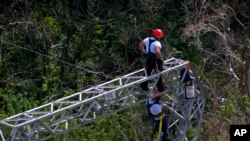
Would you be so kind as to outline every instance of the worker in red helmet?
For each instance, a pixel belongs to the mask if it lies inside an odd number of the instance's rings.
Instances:
[[[154,70],[158,71],[162,71],[163,69],[163,62],[161,54],[161,44],[160,40],[162,39],[164,33],[163,32],[161,29],[154,29],[152,33],[152,36],[150,37],[145,38],[139,45],[139,49],[144,56],[145,56],[146,62],[145,69],[146,67],[147,76],[150,76],[152,71]],[[164,91],[164,87],[162,83],[162,79],[160,78],[157,83],[157,88],[159,92],[160,92]],[[145,91],[148,91],[148,83],[147,81],[141,84],[141,88]]]

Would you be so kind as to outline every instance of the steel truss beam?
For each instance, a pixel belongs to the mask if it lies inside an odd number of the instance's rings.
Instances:
[[[206,97],[202,87],[197,76],[193,73],[195,89],[196,93],[194,98],[190,99],[186,99],[184,95],[184,87],[179,78],[179,71],[186,66],[188,62],[174,58],[172,58],[164,61],[164,70],[158,73],[154,73],[150,76],[147,77],[144,68],[99,85],[90,88],[73,94],[71,95],[43,105],[38,107],[4,119],[0,120],[0,137],[3,141],[8,140],[12,141],[17,140],[46,140],[56,135],[64,133],[76,128],[78,128],[95,121],[102,117],[107,116],[115,112],[121,111],[143,102],[151,95],[158,79],[161,76],[164,82],[169,88],[163,93],[167,98],[163,101],[168,110],[168,133],[172,140],[197,140],[198,138]],[[139,86],[146,81],[148,81],[150,90],[148,93],[142,91]]]

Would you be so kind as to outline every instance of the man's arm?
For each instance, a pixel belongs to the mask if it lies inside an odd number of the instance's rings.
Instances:
[[[160,71],[164,70],[163,69],[163,61],[161,55],[160,47],[156,47],[155,50],[156,57],[158,69]]]
[[[161,59],[162,60],[161,54],[160,47],[156,47],[155,50],[156,57],[157,59]]]
[[[142,41],[139,45],[139,50],[140,50],[142,54],[146,54],[145,47],[144,49],[145,43]]]

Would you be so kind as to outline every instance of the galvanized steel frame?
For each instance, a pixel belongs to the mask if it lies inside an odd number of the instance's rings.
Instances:
[[[161,72],[156,72],[149,76],[147,76],[144,68],[99,85],[87,89],[38,107],[7,118],[0,121],[0,137],[3,141],[8,140],[12,141],[17,140],[46,140],[56,135],[64,133],[76,128],[78,128],[95,121],[102,117],[107,116],[115,112],[121,111],[143,102],[153,93],[153,90],[160,76],[162,77],[163,81],[169,85],[169,88],[163,93],[167,97],[164,102],[165,107],[168,109],[168,132],[171,140],[197,140],[199,133],[206,97],[201,84],[193,69],[193,73],[196,94],[194,98],[190,99],[186,99],[184,95],[184,87],[179,78],[179,73],[182,68],[186,67],[187,62],[176,58],[172,58],[164,61],[164,70]],[[146,81],[149,82],[150,91],[146,93],[139,88],[140,84]],[[194,131],[192,135],[186,136],[189,130]]]

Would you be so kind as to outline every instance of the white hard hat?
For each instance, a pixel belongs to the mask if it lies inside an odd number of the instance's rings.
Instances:
[[[150,107],[150,111],[153,115],[157,115],[161,113],[162,111],[162,106],[158,104],[154,104]]]

